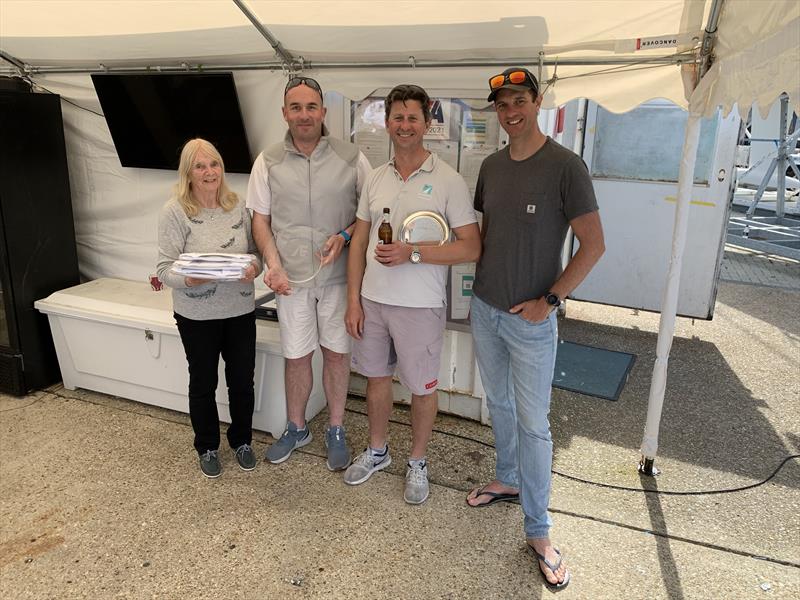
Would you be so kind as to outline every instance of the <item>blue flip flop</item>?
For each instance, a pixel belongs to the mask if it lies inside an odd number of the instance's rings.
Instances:
[[[567,587],[570,581],[571,576],[568,570],[565,571],[564,578],[560,583],[551,583],[547,578],[539,562],[537,564],[547,587],[552,591],[559,591]],[[563,558],[559,550],[554,547],[553,549],[558,556],[558,561],[554,564],[547,560],[544,556],[540,554],[529,544],[527,544],[528,548],[536,555],[537,559],[543,562],[551,571],[554,575],[560,567],[562,562]]]

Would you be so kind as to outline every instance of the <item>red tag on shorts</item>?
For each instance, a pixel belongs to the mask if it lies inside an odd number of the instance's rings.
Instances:
[[[438,379],[435,379],[425,385],[425,389],[427,390],[432,389],[436,387],[438,383]]]

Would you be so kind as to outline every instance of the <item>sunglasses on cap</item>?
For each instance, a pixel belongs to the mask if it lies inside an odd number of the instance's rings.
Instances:
[[[287,83],[284,92],[284,96],[290,90],[301,85],[305,85],[310,88],[318,92],[322,97],[322,92],[321,87],[317,81],[312,78],[308,77],[292,77]]]
[[[505,72],[494,76],[489,79],[490,90],[495,91],[507,84],[519,85],[526,85],[534,90],[538,90],[538,86],[532,77],[530,73],[524,70],[514,70],[509,72]]]

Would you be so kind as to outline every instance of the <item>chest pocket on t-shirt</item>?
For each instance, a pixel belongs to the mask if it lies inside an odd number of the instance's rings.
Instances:
[[[545,194],[541,193],[529,194],[524,197],[518,199],[513,208],[513,215],[514,219],[520,221],[525,224],[532,224],[540,220],[542,211],[545,210]]]

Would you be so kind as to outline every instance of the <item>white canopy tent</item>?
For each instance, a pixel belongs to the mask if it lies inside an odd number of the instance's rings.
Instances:
[[[665,293],[642,453],[650,470],[655,454],[674,324],[700,118],[736,107],[744,115],[754,103],[764,115],[783,92],[788,94],[791,107],[800,114],[800,3],[795,0],[599,0],[467,1],[431,3],[422,1],[324,2],[250,0],[162,1],[68,1],[0,0],[0,49],[8,67],[4,74],[23,76],[64,98],[64,116],[81,272],[87,278],[107,276],[141,279],[152,269],[156,214],[174,177],[170,174],[120,167],[104,120],[78,107],[100,110],[88,73],[105,70],[233,70],[253,153],[282,134],[279,106],[287,72],[303,71],[317,78],[324,88],[356,100],[401,82],[413,82],[432,90],[482,90],[488,77],[508,65],[527,65],[550,84],[545,93],[544,107],[558,106],[574,98],[586,97],[617,113],[656,97],[668,99],[690,111],[681,166],[670,267]]]

